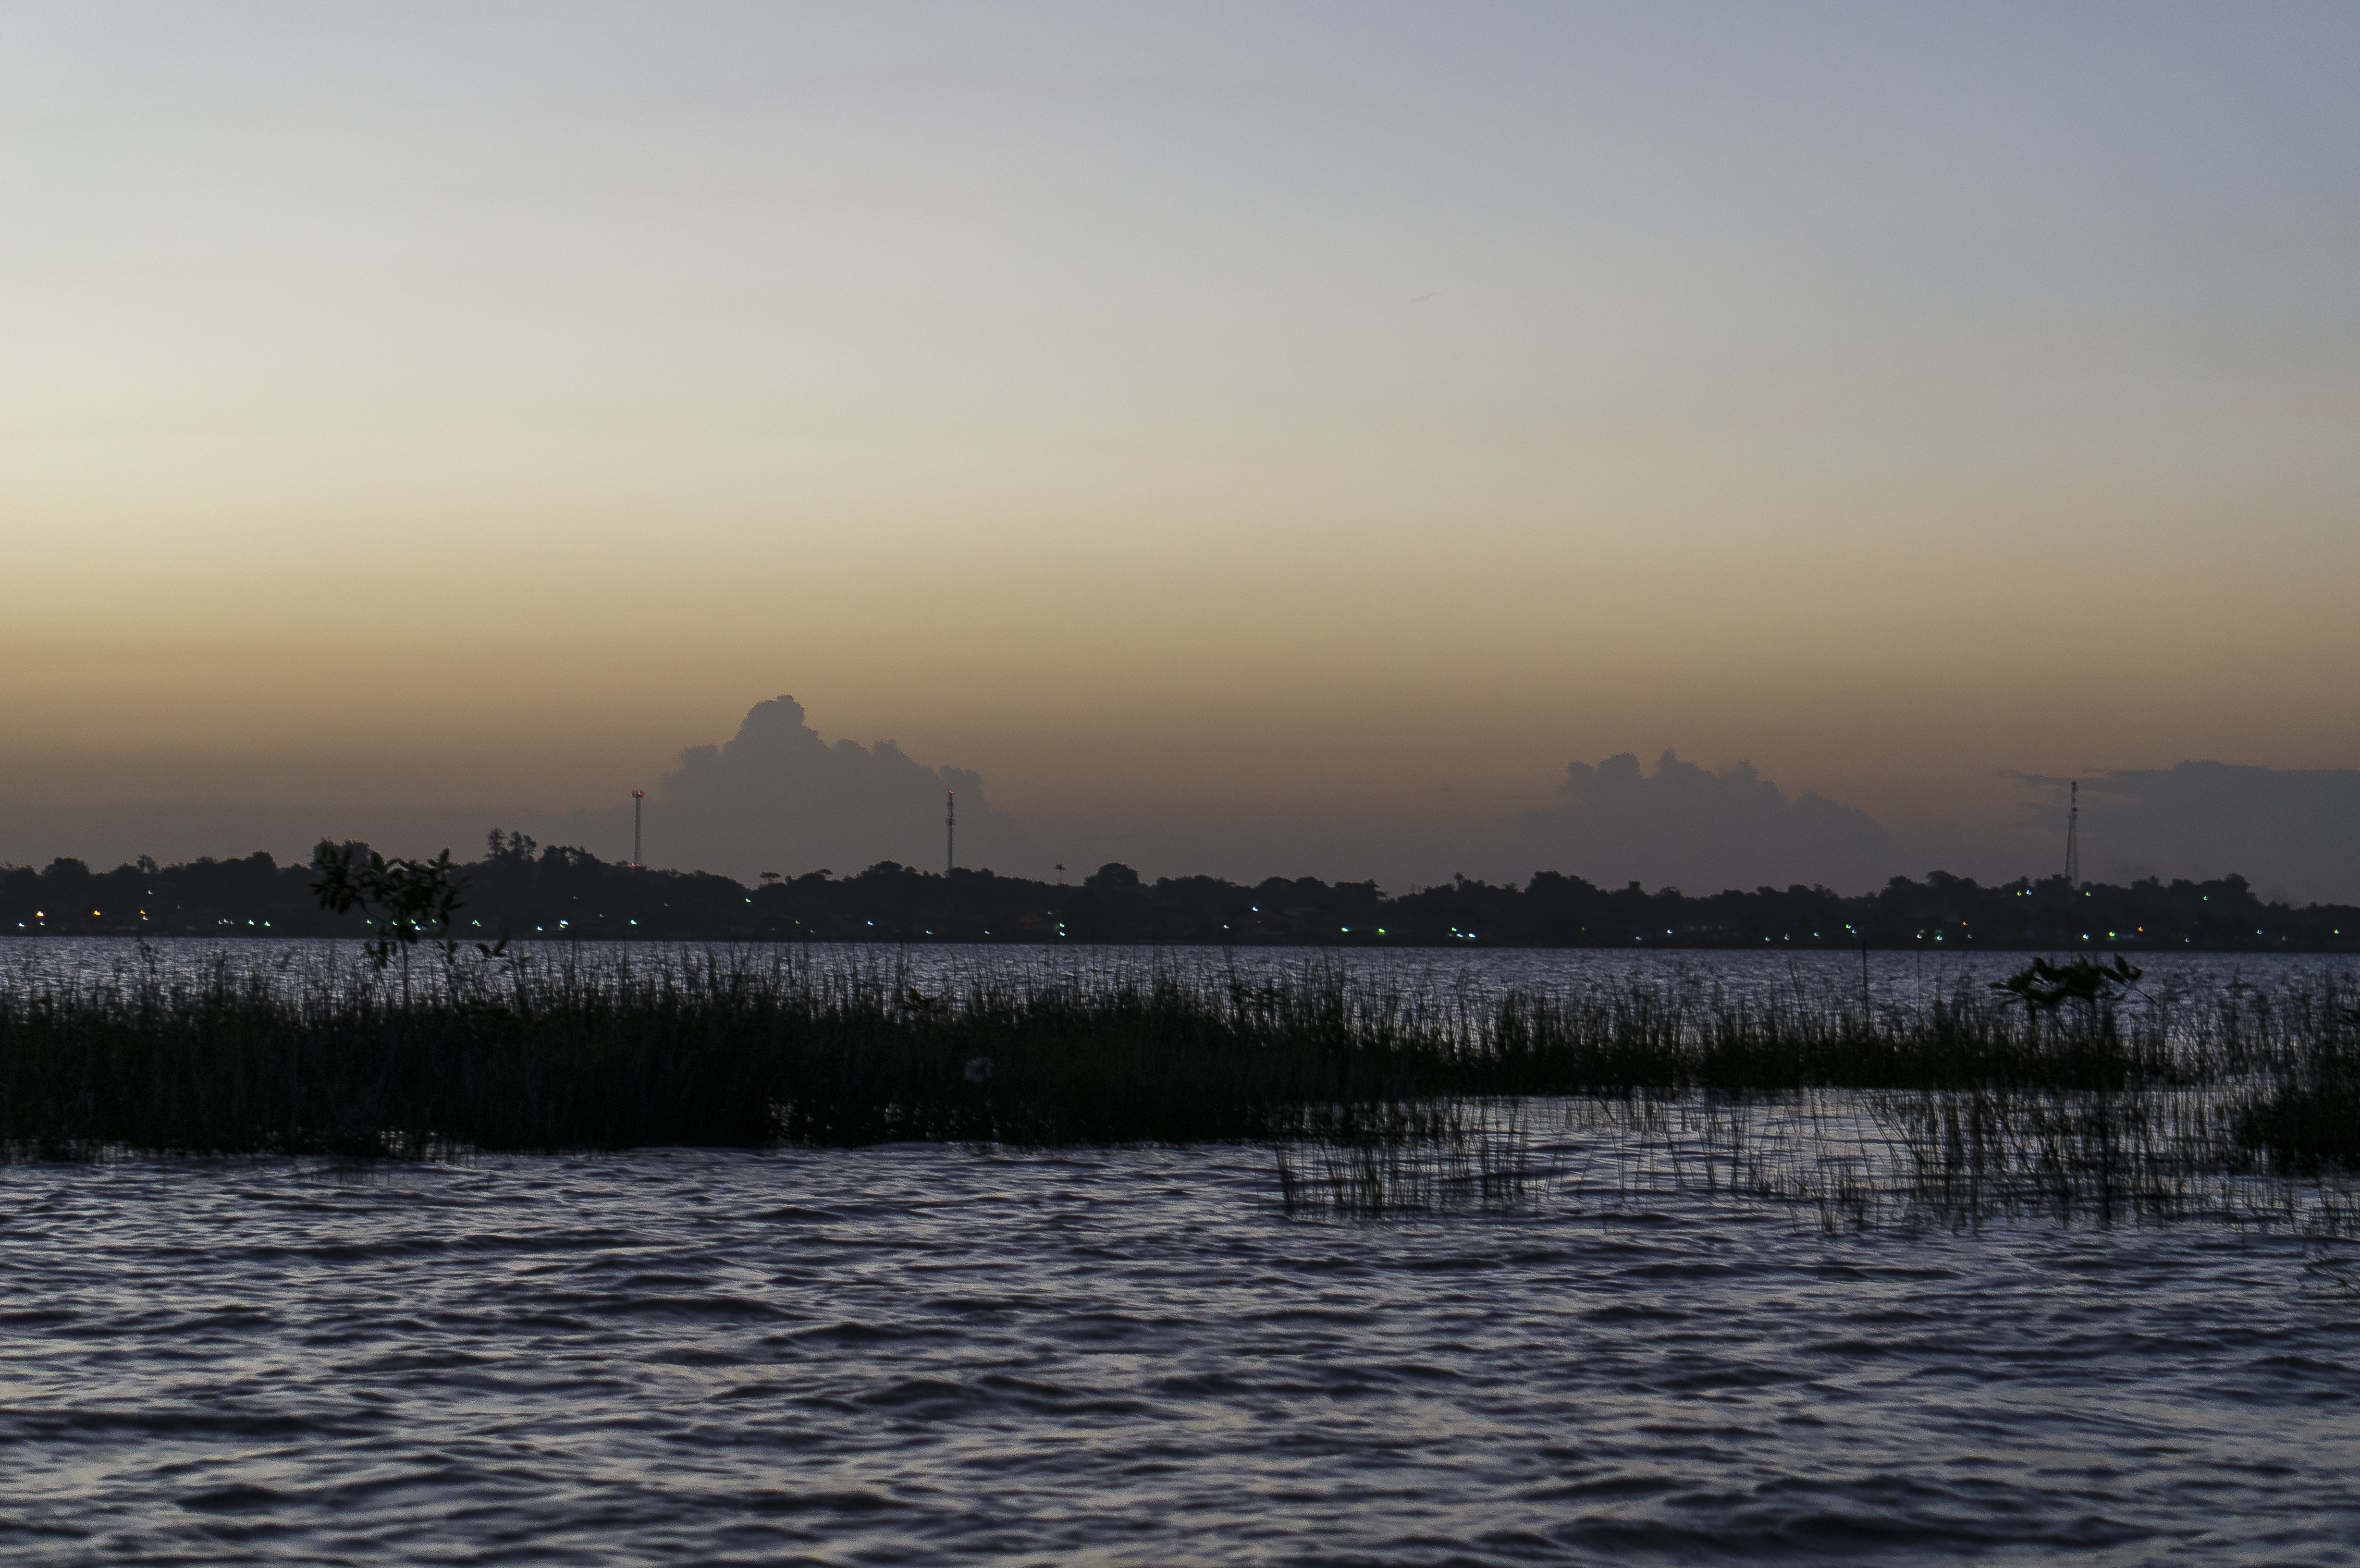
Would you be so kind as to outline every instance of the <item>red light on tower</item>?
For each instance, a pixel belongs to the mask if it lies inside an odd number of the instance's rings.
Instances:
[[[633,789],[632,794],[634,804],[634,845],[631,865],[633,868],[640,868],[642,855],[642,810],[645,791],[641,789]]]

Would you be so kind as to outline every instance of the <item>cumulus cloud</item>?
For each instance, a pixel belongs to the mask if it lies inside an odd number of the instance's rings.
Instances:
[[[1608,886],[1633,880],[1705,894],[1729,887],[1822,883],[1846,892],[1874,887],[1902,869],[1898,851],[1885,829],[1866,813],[1808,792],[1792,800],[1745,763],[1715,772],[1682,760],[1667,749],[1647,774],[1634,754],[1618,754],[1595,766],[1577,761],[1568,766],[1557,806],[1508,818],[1503,826],[1512,844],[1539,869],[1557,870]]]
[[[826,742],[804,722],[804,710],[791,696],[756,703],[731,741],[683,750],[678,769],[664,775],[649,803],[646,858],[650,865],[714,871],[749,879],[767,870],[791,876],[823,867],[846,875],[884,859],[936,870],[945,864],[945,792],[956,793],[958,860],[962,866],[1030,871],[1033,855],[1020,828],[990,810],[978,773],[952,767],[926,767],[887,740],[865,746],[848,739]]]

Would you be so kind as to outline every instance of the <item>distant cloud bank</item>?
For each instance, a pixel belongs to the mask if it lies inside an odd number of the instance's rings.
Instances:
[[[731,741],[683,750],[678,769],[663,776],[650,804],[647,856],[650,864],[715,871],[750,880],[766,870],[792,876],[824,867],[847,876],[886,859],[933,871],[945,865],[945,795],[956,792],[958,863],[978,868],[1027,853],[1021,830],[990,809],[978,774],[964,768],[923,766],[889,739],[866,746],[850,740],[824,741],[805,722],[804,709],[789,695],[754,704]]]
[[[1618,754],[1595,766],[1578,761],[1568,765],[1557,806],[1510,817],[1503,825],[1513,850],[1534,860],[1533,869],[1559,870],[1606,886],[1638,880],[1649,886],[1674,885],[1692,894],[1760,886],[1825,885],[1848,893],[1874,887],[1904,869],[1899,850],[1885,829],[1865,812],[1808,792],[1793,800],[1743,762],[1718,773],[1682,760],[1667,748],[1647,774],[1633,753]]]
[[[1498,819],[1284,817],[1243,811],[1183,822],[1097,823],[1055,817],[1017,820],[995,809],[977,771],[921,762],[890,741],[823,740],[792,696],[754,703],[731,739],[687,747],[647,800],[645,856],[650,865],[754,879],[764,872],[854,874],[883,859],[934,872],[945,865],[945,794],[956,791],[960,866],[1045,878],[1063,859],[1078,877],[1103,860],[1125,860],[1147,877],[1208,873],[1248,883],[1273,875],[1375,881],[1393,892],[1445,878],[1452,870],[1518,884],[1536,871],[1562,872],[1611,888],[1633,881],[1699,894],[1801,883],[1853,894],[1938,868],[1993,884],[2062,870],[2068,778],[1994,773],[1988,813],[1980,823],[1886,822],[1813,791],[1792,796],[1743,762],[1714,771],[1665,750],[1650,767],[1631,752],[1568,765],[1552,804]],[[2190,759],[2169,768],[2095,770],[2081,775],[2082,872],[2095,881],[2246,877],[2258,893],[2296,902],[2360,902],[2360,769],[2285,769]],[[577,844],[611,861],[629,858],[632,817],[627,800],[575,811],[442,803],[414,805],[307,800],[26,800],[0,814],[0,864],[42,865],[64,855],[104,868],[146,855],[166,863],[268,851],[299,859],[320,836],[363,838],[396,854],[472,853],[490,826],[524,830],[547,844]]]

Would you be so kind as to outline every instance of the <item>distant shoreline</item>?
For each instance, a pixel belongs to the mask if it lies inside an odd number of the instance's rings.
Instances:
[[[1222,942],[1194,939],[1116,939],[1098,940],[938,936],[922,933],[877,937],[639,935],[534,935],[508,939],[512,952],[520,947],[617,946],[629,944],[855,947],[876,946],[961,946],[1052,949],[1116,948],[1332,952],[1579,952],[1746,953],[1780,951],[1845,954],[1907,953],[2030,955],[2060,953],[2131,954],[2360,956],[2360,944],[2347,942],[2317,945],[2254,942],[2245,946],[2142,945],[2114,942],[2061,944],[1932,942],[1761,944],[1665,940],[1652,943],[1569,942],[1376,941],[1362,942],[1306,938],[1272,939]],[[367,933],[229,930],[216,931],[66,931],[11,930],[0,932],[0,942],[34,940],[82,942],[362,941]]]
[[[1202,876],[1147,881],[1115,863],[1069,885],[995,875],[990,869],[926,872],[884,861],[851,877],[818,872],[746,884],[711,873],[657,870],[602,861],[582,850],[496,833],[485,857],[455,866],[463,901],[447,936],[466,941],[781,942],[1394,949],[1470,949],[2360,953],[2360,907],[2263,901],[2242,878],[2071,885],[2061,875],[1989,887],[1938,871],[1860,896],[1800,886],[1688,896],[1676,888],[1606,887],[1556,872],[1538,872],[1522,886],[1462,879],[1388,896],[1373,883],[1274,877],[1249,886]],[[257,855],[161,867],[148,860],[100,873],[66,859],[41,869],[0,866],[0,935],[138,937],[368,937],[362,914],[329,915],[317,904],[314,868]]]

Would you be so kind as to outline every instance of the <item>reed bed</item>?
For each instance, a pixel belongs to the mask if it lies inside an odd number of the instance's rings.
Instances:
[[[1802,1204],[1835,1219],[1905,1210],[1922,1218],[2009,1213],[2141,1216],[2221,1211],[2230,1188],[2360,1167],[2360,1027],[2352,976],[2321,971],[2283,985],[2158,986],[2044,1013],[1963,983],[1921,1005],[1879,1007],[1840,994],[1732,996],[1703,978],[1596,986],[1572,996],[1433,994],[1317,962],[1278,975],[1155,966],[1091,975],[994,975],[925,993],[901,964],[793,948],[708,948],[595,964],[569,950],[421,962],[407,973],[347,963],[173,975],[151,962],[95,980],[0,984],[0,1157],[62,1160],[159,1154],[437,1157],[476,1151],[945,1141],[1034,1146],[1248,1140],[1272,1146],[1287,1209],[1350,1215],[1518,1209],[1542,1201],[1643,1203],[1649,1192],[1698,1188]]]
[[[2104,1226],[2197,1221],[2288,1233],[2329,1247],[2347,1284],[2360,1278],[2360,1171],[2334,1160],[2283,1160],[2245,1135],[2248,1103],[2238,1090],[2180,1087],[2125,1091],[1812,1089],[1732,1097],[1708,1092],[1535,1099],[1450,1099],[1422,1105],[1412,1116],[1369,1117],[1280,1143],[1274,1154],[1281,1207],[1291,1215],[1360,1222],[1442,1215],[1567,1213],[1612,1221],[1654,1222],[1699,1197],[1800,1217],[1829,1232],[1877,1229],[1966,1231],[2005,1220]]]

